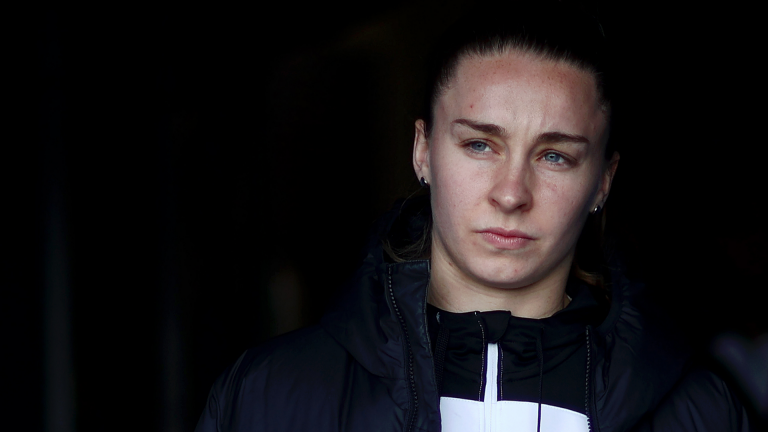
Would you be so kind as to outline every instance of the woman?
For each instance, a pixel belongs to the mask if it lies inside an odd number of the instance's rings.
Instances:
[[[379,430],[434,431],[508,430],[513,431],[748,430],[742,408],[719,379],[707,372],[685,370],[685,357],[665,335],[666,328],[649,323],[636,286],[617,273],[606,275],[584,272],[579,238],[589,219],[601,214],[620,158],[609,144],[610,90],[599,26],[580,13],[560,6],[544,11],[493,11],[502,20],[468,19],[446,41],[439,53],[429,102],[430,112],[416,123],[413,163],[417,178],[429,193],[428,203],[411,199],[381,224],[385,241],[373,244],[346,297],[318,326],[288,334],[247,352],[215,383],[197,431]]]

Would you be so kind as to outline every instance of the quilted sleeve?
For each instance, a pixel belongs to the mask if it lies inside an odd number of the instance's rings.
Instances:
[[[736,396],[721,379],[711,372],[703,369],[695,369],[685,375],[675,387],[662,401],[658,408],[650,415],[634,430],[638,432],[664,432],[668,431],[683,432],[748,432],[752,431],[745,409]]]

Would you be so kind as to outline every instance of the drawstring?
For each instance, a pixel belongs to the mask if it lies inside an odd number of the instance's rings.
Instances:
[[[436,318],[439,326],[435,350],[435,375],[438,393],[438,396],[442,395],[444,365],[449,336],[448,326],[441,323],[440,320],[440,314],[438,311]]]
[[[590,381],[591,359],[590,327],[588,325],[586,328],[586,348],[587,352],[586,365],[586,371],[585,394],[585,412],[587,419],[587,430],[592,431],[590,411],[589,407],[590,391],[589,387]]]
[[[537,352],[539,364],[539,384],[538,407],[537,432],[540,432],[541,420],[542,397],[543,379],[543,370],[544,366],[543,353],[542,342],[544,330],[543,327],[540,327],[540,332],[537,338]]]

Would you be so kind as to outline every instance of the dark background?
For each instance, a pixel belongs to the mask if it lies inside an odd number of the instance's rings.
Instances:
[[[75,431],[118,430],[193,430],[213,380],[246,349],[270,337],[317,320],[355,266],[369,227],[394,201],[418,189],[410,163],[413,125],[421,90],[423,56],[437,33],[471,4],[464,2],[410,2],[323,4],[275,3],[268,7],[223,5],[44,7],[11,17],[19,29],[10,39],[5,65],[15,76],[4,84],[21,97],[12,99],[2,151],[4,229],[1,297],[3,407],[17,430]],[[766,233],[760,209],[765,198],[765,80],[757,65],[762,46],[753,11],[727,6],[702,10],[635,2],[619,6],[600,4],[600,19],[615,49],[621,79],[613,133],[622,157],[607,212],[631,273],[646,280],[656,301],[678,322],[704,358],[713,337],[733,332],[753,341],[766,332]]]

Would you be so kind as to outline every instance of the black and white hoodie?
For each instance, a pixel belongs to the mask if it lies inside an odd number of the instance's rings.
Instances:
[[[428,326],[434,357],[436,382],[440,396],[442,430],[447,432],[500,430],[588,431],[588,376],[590,367],[587,347],[588,333],[587,326],[598,323],[604,312],[587,286],[574,280],[569,283],[567,293],[572,300],[567,308],[546,319],[530,319],[513,317],[508,311],[451,313],[427,305]]]
[[[430,271],[429,261],[388,262],[380,244],[374,242],[342,301],[315,326],[287,334],[245,352],[215,383],[196,430],[200,432],[249,431],[452,431],[560,432],[583,431],[615,432],[626,431],[749,431],[749,425],[743,408],[722,380],[707,371],[688,368],[681,344],[643,301],[642,287],[615,273],[612,278],[610,301],[581,283],[570,282],[566,290],[573,300],[563,311],[543,320],[520,319],[503,312],[452,314],[427,305],[427,289]],[[390,232],[391,222],[410,218],[402,216],[391,219],[385,229]]]

